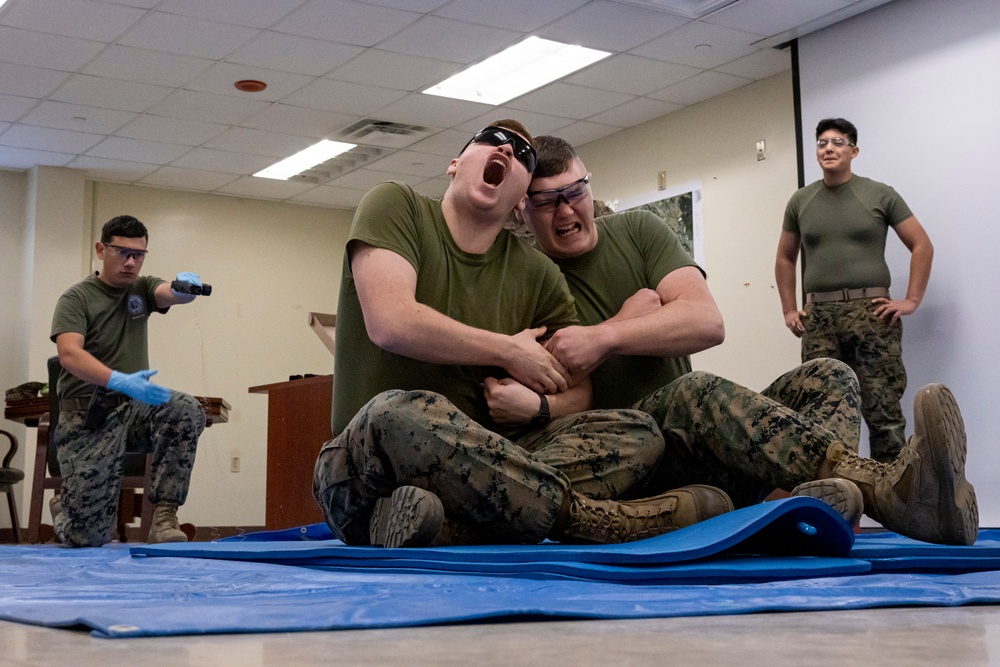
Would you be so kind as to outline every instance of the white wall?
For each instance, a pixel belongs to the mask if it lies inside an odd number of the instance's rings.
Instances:
[[[593,177],[594,197],[608,201],[629,199],[657,191],[657,172],[667,171],[667,189],[693,182],[702,183],[706,266],[709,286],[722,312],[726,326],[726,341],[718,347],[694,356],[693,365],[759,390],[800,362],[798,341],[784,326],[774,281],[774,260],[784,207],[797,185],[791,73],[787,72],[577,148]],[[756,141],[765,140],[767,159],[756,160]]]
[[[978,489],[982,526],[1000,526],[1000,459],[994,417],[998,411],[996,337],[1000,329],[998,302],[1000,239],[1000,189],[997,184],[1000,137],[996,124],[1000,105],[1000,4],[992,0],[898,0],[800,40],[803,126],[807,146],[819,118],[842,115],[858,125],[860,154],[854,162],[854,172],[892,185],[904,198],[930,235],[936,250],[929,289],[918,312],[904,320],[904,359],[910,384],[903,405],[911,417],[913,393],[927,382],[945,382],[954,392],[963,410],[969,441],[968,476]],[[909,253],[890,233],[889,256],[894,296],[903,295],[907,285]],[[807,150],[807,181],[821,177],[811,150]]]

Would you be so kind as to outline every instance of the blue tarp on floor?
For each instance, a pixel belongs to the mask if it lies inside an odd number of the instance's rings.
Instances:
[[[1000,531],[983,531],[974,547],[930,546],[891,534],[856,536],[823,504],[808,498],[793,498],[741,510],[665,536],[625,545],[583,547],[554,545],[403,550],[350,547],[316,538],[325,536],[321,525],[210,543],[129,547],[124,545],[74,550],[56,546],[0,547],[0,619],[56,627],[88,628],[100,637],[121,637],[402,627],[472,621],[577,618],[626,619],[780,611],[846,609],[908,605],[947,606],[1000,603]]]

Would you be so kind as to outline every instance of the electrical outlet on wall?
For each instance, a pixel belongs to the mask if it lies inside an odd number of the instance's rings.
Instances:
[[[658,190],[666,190],[666,171],[660,171],[657,176]]]
[[[240,456],[232,456],[230,463],[230,473],[238,473],[240,470]]]
[[[756,150],[757,160],[760,161],[766,159],[765,144],[765,140],[761,140],[756,143]]]

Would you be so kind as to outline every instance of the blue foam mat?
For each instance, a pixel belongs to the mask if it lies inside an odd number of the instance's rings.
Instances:
[[[200,552],[205,545],[222,545],[241,560],[183,556],[132,557],[124,545],[74,550],[56,546],[0,547],[0,619],[56,627],[88,628],[96,637],[122,637],[403,627],[494,619],[517,620],[548,618],[627,619],[781,611],[869,608],[906,605],[951,606],[976,603],[1000,604],[1000,563],[993,555],[1000,531],[984,531],[976,547],[932,547],[894,536],[859,536],[851,551],[851,532],[843,521],[823,527],[828,511],[797,499],[772,503],[729,522],[715,522],[713,541],[704,537],[648,540],[614,547],[518,547],[511,559],[497,559],[493,575],[453,571],[488,564],[483,551],[479,560],[459,559],[460,552],[435,560],[429,556],[446,550],[425,550],[407,557],[398,550],[365,549],[360,557],[353,548],[300,540],[305,534],[323,535],[319,526],[255,536],[236,542],[183,545]],[[852,569],[902,557],[910,563],[941,560],[959,551],[966,560],[978,559],[991,570],[959,574],[897,573],[850,574]],[[800,551],[803,544],[838,550],[837,554],[791,557],[780,550]],[[339,554],[299,559],[312,546]],[[733,555],[761,545],[772,554],[761,556]],[[812,539],[835,525],[847,536]],[[250,552],[256,546],[271,562],[253,562]],[[765,580],[795,570],[800,579]],[[524,557],[531,551],[559,558]],[[294,566],[278,563],[293,553]],[[684,562],[679,552],[695,558]],[[376,561],[382,568],[363,567]],[[757,533],[741,532],[750,525]],[[753,583],[736,583],[743,576]]]

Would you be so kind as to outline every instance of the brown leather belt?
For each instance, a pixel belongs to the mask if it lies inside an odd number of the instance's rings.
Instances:
[[[81,411],[89,409],[92,398],[92,394],[84,397],[63,399],[59,399],[59,406],[61,411]],[[105,402],[108,408],[112,409],[131,399],[127,395],[116,393],[105,396]]]
[[[889,289],[882,287],[872,287],[870,288],[845,289],[827,292],[820,292],[808,293],[806,296],[806,303],[816,303],[842,301],[846,301],[855,299],[885,297],[889,297]]]

